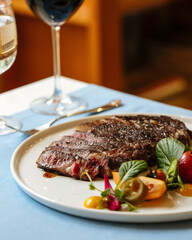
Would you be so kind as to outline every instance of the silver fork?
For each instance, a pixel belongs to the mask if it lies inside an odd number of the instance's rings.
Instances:
[[[0,122],[3,122],[5,126],[14,130],[22,133],[26,135],[32,135],[40,131],[41,130],[49,128],[51,126],[57,121],[63,118],[64,118],[81,114],[92,113],[99,113],[105,111],[122,106],[122,104],[121,100],[117,99],[118,100],[113,100],[106,104],[102,106],[100,106],[96,108],[91,109],[77,112],[60,116],[52,120],[51,121],[36,128],[28,130],[21,130],[7,124],[5,120],[2,118],[0,118]]]

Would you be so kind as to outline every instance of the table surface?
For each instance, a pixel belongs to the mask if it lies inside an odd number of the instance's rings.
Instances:
[[[30,103],[35,99],[43,96],[47,96],[51,94],[52,88],[54,85],[54,79],[51,77],[46,79],[23,86],[4,93],[0,94],[0,103],[1,115],[10,115],[26,109],[29,108]],[[64,77],[62,77],[61,85],[64,90],[66,93],[74,91],[79,89],[87,85],[87,84],[76,80]],[[42,91],[43,88],[43,93]]]
[[[0,219],[0,239],[3,240],[7,239],[11,240],[24,239],[30,240],[55,239],[63,239],[67,240],[80,239],[86,240],[107,239],[113,240],[123,238],[135,240],[138,239],[170,239],[192,239],[192,220],[177,222],[141,224],[137,223],[121,223],[96,221],[77,217],[62,213],[49,208],[32,199],[20,189],[13,178],[10,171],[10,159],[16,147],[24,141],[27,137],[19,133],[14,133],[6,136],[0,136],[0,207],[1,218]],[[186,109],[179,108],[156,102],[134,96],[95,85],[87,84],[74,80],[62,77],[62,85],[67,93],[72,93],[85,98],[89,104],[89,108],[103,104],[112,99],[118,98],[122,99],[124,106],[118,109],[109,111],[109,113],[154,113],[184,115],[192,117],[192,112]],[[36,98],[42,96],[42,88],[43,90],[43,95],[49,94],[53,79],[49,78],[2,94],[0,94],[0,104],[1,114],[9,115],[12,114],[23,122],[23,128],[28,128],[40,125],[53,118],[52,117],[33,113],[28,109],[31,101]],[[74,117],[70,119],[75,119],[78,117]],[[63,120],[68,122],[68,119]]]

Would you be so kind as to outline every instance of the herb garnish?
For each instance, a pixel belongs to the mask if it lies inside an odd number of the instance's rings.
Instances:
[[[94,184],[87,170],[80,175],[80,180],[84,174],[86,174],[90,182],[89,186],[90,190],[96,190],[100,192],[103,198],[107,199],[108,207],[111,210],[119,210],[122,204],[126,204],[129,206],[129,210],[134,211],[138,209],[130,203],[126,201],[126,197],[128,196],[124,190],[125,185],[131,180],[138,176],[142,172],[146,171],[148,168],[147,162],[143,160],[134,160],[123,163],[120,167],[119,170],[119,175],[120,179],[114,190],[109,181],[108,176],[104,175],[105,190],[103,191],[99,190]],[[183,183],[178,173],[178,162],[180,158],[185,151],[190,148],[187,144],[186,146],[178,140],[170,137],[160,140],[156,146],[157,168],[155,171],[150,169],[152,178],[157,178],[157,173],[158,169],[164,172],[166,176],[165,182],[168,189],[173,189],[183,185]],[[122,183],[124,183],[124,187],[121,189]],[[128,189],[128,195],[130,190]]]
[[[142,172],[146,171],[148,168],[147,162],[143,160],[131,160],[133,161],[129,161],[122,164],[121,165],[119,169],[119,172],[120,180],[115,189],[119,188],[119,185],[120,187],[122,183],[129,179],[137,176]]]
[[[179,177],[177,168],[178,162],[179,159],[184,152],[186,148],[186,146],[178,140],[168,137],[170,138],[165,138],[159,141],[159,142],[156,146],[156,154],[158,161],[157,167],[163,171],[166,175],[166,183],[168,188],[174,188],[179,186],[183,183]]]
[[[132,211],[136,211],[137,209],[136,207],[124,199],[123,194],[123,190],[118,189],[120,188],[115,188],[115,190],[114,191],[111,185],[107,176],[105,174],[104,177],[105,189],[106,190],[102,191],[96,187],[95,186],[88,172],[88,170],[87,170],[81,174],[80,179],[82,179],[82,177],[84,174],[87,175],[88,179],[90,180],[89,189],[92,190],[96,190],[100,192],[102,197],[106,197],[108,202],[108,207],[109,209],[114,211],[115,210],[119,210],[121,206],[121,204],[126,204],[129,206],[129,210]]]
[[[184,152],[185,150],[185,145],[179,141],[173,138],[165,138],[161,140],[160,140],[156,146],[156,154],[158,161],[158,168],[165,172],[167,172],[170,165],[174,158],[179,159]]]

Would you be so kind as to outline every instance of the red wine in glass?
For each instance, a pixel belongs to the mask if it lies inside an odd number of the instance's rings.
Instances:
[[[51,97],[37,99],[31,103],[31,109],[35,112],[43,114],[56,115],[70,114],[77,111],[84,110],[87,106],[86,102],[82,99],[74,96],[69,96],[63,93],[60,87],[60,77],[61,73],[60,66],[60,29],[61,25],[65,23],[74,13],[82,4],[83,0],[26,0],[28,5],[34,14],[48,25],[50,26],[52,31],[53,51],[54,75],[54,91]]]

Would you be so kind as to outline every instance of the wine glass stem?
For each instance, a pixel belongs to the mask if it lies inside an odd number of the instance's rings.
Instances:
[[[61,95],[62,92],[60,84],[61,67],[60,62],[60,26],[53,26],[52,28],[51,26],[52,32],[52,36],[53,54],[53,58],[54,76],[54,89],[53,96],[56,96]]]

